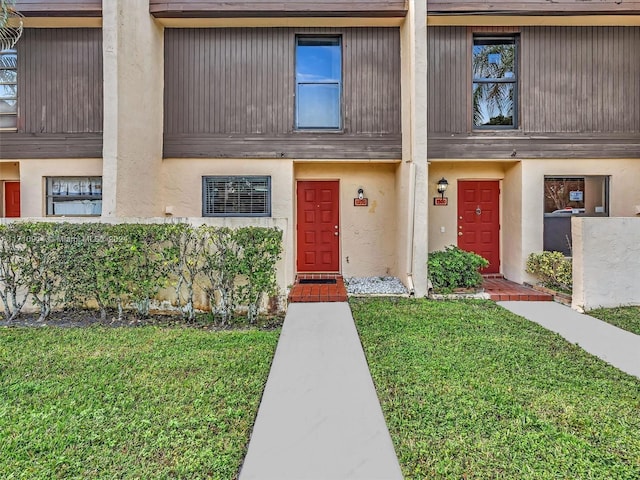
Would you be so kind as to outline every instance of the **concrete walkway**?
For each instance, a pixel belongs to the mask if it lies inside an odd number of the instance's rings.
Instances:
[[[288,309],[239,480],[347,480],[389,480],[402,479],[402,475],[348,304],[340,303],[291,303]]]
[[[627,373],[640,378],[640,336],[634,334],[592,317],[577,312],[568,307],[554,302],[506,301],[497,303],[514,313],[537,323],[550,330],[559,334],[572,343],[576,344],[588,352]]]

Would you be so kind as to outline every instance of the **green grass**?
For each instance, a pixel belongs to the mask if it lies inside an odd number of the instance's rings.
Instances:
[[[393,441],[406,479],[492,479],[640,479],[640,381],[591,356],[558,336],[489,302],[440,302],[404,299],[353,300],[352,308]]]
[[[278,331],[210,332],[194,329],[142,327],[125,329],[92,328],[76,329],[0,329],[0,478],[6,479],[195,478],[231,479],[236,475],[244,454],[277,341]]]
[[[605,308],[588,311],[587,314],[616,326],[627,331],[640,335],[640,307],[636,306],[631,306],[627,307]]]

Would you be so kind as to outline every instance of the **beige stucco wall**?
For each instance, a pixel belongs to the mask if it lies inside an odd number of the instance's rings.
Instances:
[[[495,180],[502,181],[505,177],[508,170],[514,166],[512,162],[456,162],[434,161],[429,168],[429,178],[427,183],[429,207],[429,251],[443,250],[447,245],[457,245],[458,239],[457,234],[458,180]],[[441,196],[437,191],[437,183],[443,176],[449,184],[444,196],[448,198],[448,206],[433,206],[433,199]],[[501,259],[503,258],[505,249],[505,240],[510,241],[511,237],[505,238],[504,230],[507,226],[503,225],[505,216],[503,209],[503,194],[500,198],[500,216],[502,228],[500,242]],[[510,208],[506,218],[512,219],[513,213]]]
[[[427,117],[426,113],[427,91],[425,79],[427,75],[427,40],[425,19],[426,15],[426,2],[419,0],[409,0],[407,16],[402,24],[400,33],[401,43],[402,121],[402,160],[397,169],[395,181],[398,202],[396,207],[397,233],[396,251],[397,267],[391,272],[413,289],[416,296],[423,296],[427,294],[427,230],[428,226],[427,179],[428,172],[427,155]]]
[[[597,175],[610,176],[610,217],[634,216],[635,212],[635,205],[640,205],[640,190],[637,185],[640,177],[640,160],[636,159],[621,160],[613,159],[570,160],[564,159],[550,160],[526,160],[522,162],[522,174],[523,178],[522,201],[523,222],[522,227],[522,255],[520,259],[520,268],[522,272],[522,281],[536,281],[524,272],[526,259],[530,253],[543,251],[543,218],[544,208],[542,195],[545,175]]]
[[[283,221],[288,225],[293,225],[294,207],[294,193],[293,162],[289,160],[239,159],[170,159],[162,161],[159,183],[161,198],[160,208],[164,216],[183,217],[202,217],[202,177],[210,175],[271,175],[272,199],[272,218]],[[294,230],[288,227],[284,232],[284,248],[283,259],[279,271],[279,283],[283,289],[294,282]],[[236,221],[257,225],[264,220],[260,218],[236,219]],[[214,219],[210,221],[222,221],[222,219]]]
[[[104,129],[103,216],[161,216],[159,182],[162,160],[164,58],[163,53],[163,27],[150,16],[148,2],[124,0],[103,1],[104,118]]]
[[[46,215],[46,193],[45,178],[49,176],[102,176],[102,159],[29,159],[20,161],[19,167],[21,187],[21,217],[41,217]]]
[[[523,182],[522,163],[518,162],[513,164],[505,166],[505,175],[502,183],[501,198],[502,216],[501,220],[502,228],[502,273],[506,278],[519,283],[524,281],[524,273],[522,265],[522,245],[524,216],[523,215],[523,200],[521,195]]]
[[[520,283],[537,281],[525,272],[526,259],[530,253],[543,251],[543,191],[544,177],[551,175],[565,176],[576,175],[610,176],[610,217],[635,216],[635,206],[640,204],[640,190],[637,186],[637,180],[640,176],[640,163],[637,159],[619,160],[584,160],[547,159],[543,160],[523,160],[519,162],[507,162],[431,161],[428,184],[430,206],[429,251],[439,250],[450,244],[456,244],[457,180],[494,179],[501,180],[501,272],[509,279]],[[446,193],[450,204],[446,207],[436,207],[432,205],[433,197],[437,196],[436,182],[443,176],[449,181],[449,187]]]
[[[161,187],[163,199],[163,211],[168,208],[174,217],[198,217],[202,215],[202,177],[208,175],[270,175],[272,184],[272,218],[285,221],[290,226],[295,225],[295,196],[296,180],[319,180],[328,179],[340,181],[341,269],[345,276],[373,276],[395,274],[398,259],[396,250],[397,224],[397,192],[395,186],[397,164],[373,163],[312,162],[298,163],[284,159],[273,160],[257,159],[165,159],[162,166]],[[295,228],[291,227],[285,231],[285,251],[282,266],[284,272],[283,281],[285,286],[293,283],[295,272]],[[369,200],[369,207],[353,207],[353,200],[361,186],[364,190],[365,195]],[[244,222],[261,222],[260,218],[238,220]]]
[[[351,164],[317,162],[319,163],[299,163],[295,165],[295,180],[340,180],[340,239],[341,271],[345,277],[355,277],[394,275],[397,270],[398,259],[396,237],[398,237],[397,196],[395,185],[396,164],[369,163]],[[369,203],[368,207],[354,207],[353,202],[359,188],[363,188],[364,194]]]
[[[587,310],[602,307],[614,307],[624,305],[640,305],[640,232],[640,217],[597,218],[573,217],[572,222],[573,266],[573,284],[572,307]]]

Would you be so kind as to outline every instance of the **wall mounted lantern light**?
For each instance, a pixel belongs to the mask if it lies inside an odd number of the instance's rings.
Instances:
[[[444,194],[448,187],[448,181],[443,177],[438,181],[437,186],[437,190],[441,195],[442,198],[444,198]]]
[[[362,200],[364,197],[364,192],[363,188],[359,188],[358,191],[358,199]]]

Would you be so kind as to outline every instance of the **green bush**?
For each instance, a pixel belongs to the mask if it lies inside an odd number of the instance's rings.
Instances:
[[[572,264],[571,259],[565,257],[561,252],[553,251],[545,251],[540,253],[531,253],[528,258],[526,264],[526,271],[539,279],[541,284],[549,288],[568,292],[572,292]]]
[[[159,224],[127,224],[20,222],[0,226],[0,297],[7,320],[18,316],[28,297],[38,306],[41,320],[45,320],[55,304],[64,307],[84,306],[90,303],[96,303],[104,320],[109,308],[117,308],[120,319],[125,309],[135,309],[142,315],[148,315],[151,301],[162,288],[173,287],[177,294],[177,304],[186,319],[194,320],[194,287],[197,282],[208,295],[213,318],[226,324],[238,310],[247,310],[250,322],[254,322],[264,295],[276,293],[276,263],[282,253],[282,233],[279,229],[248,227],[233,229],[209,226],[195,228],[189,225]]]
[[[444,251],[437,251],[429,254],[428,263],[428,270],[429,278],[435,291],[441,293],[448,293],[457,288],[474,288],[479,287],[482,283],[482,277],[479,270],[488,266],[489,262],[481,256],[474,253],[462,250],[455,246],[447,246]]]

